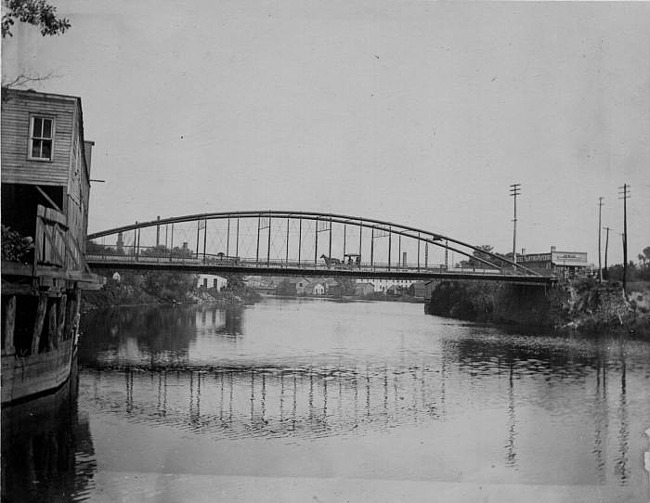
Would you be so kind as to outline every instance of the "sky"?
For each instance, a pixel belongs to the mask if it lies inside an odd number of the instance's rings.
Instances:
[[[145,220],[205,212],[248,210],[322,211],[378,219],[426,229],[478,245],[489,244],[502,253],[512,250],[513,201],[509,194],[510,183],[522,184],[518,205],[517,248],[536,253],[550,250],[587,251],[591,262],[598,261],[598,198],[603,196],[602,225],[611,227],[609,264],[622,261],[623,205],[617,194],[624,182],[632,186],[628,203],[628,257],[634,260],[650,240],[650,3],[357,1],[145,0],[133,1],[53,0],[59,14],[69,18],[73,27],[62,36],[42,38],[34,27],[18,26],[2,43],[3,83],[19,73],[52,77],[26,86],[41,91],[82,97],[86,139],[95,141],[91,178],[105,180],[92,184],[89,231],[93,232]]]

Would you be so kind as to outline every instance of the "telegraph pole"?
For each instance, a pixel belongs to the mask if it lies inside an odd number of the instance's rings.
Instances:
[[[609,235],[610,227],[605,226],[604,228],[606,231],[605,255],[604,260],[604,274],[606,280],[608,276],[607,269],[608,271],[608,247]]]
[[[521,194],[520,189],[521,191],[520,185],[522,184],[517,183],[510,185],[510,194],[513,198],[514,205],[513,206],[514,213],[513,222],[513,261],[516,265],[517,260],[516,253],[516,241],[517,219],[517,196]]]
[[[624,219],[624,225],[622,237],[623,237],[623,261],[624,259],[623,268],[623,290],[626,295],[627,264],[627,207],[627,200],[630,196],[629,189],[630,191],[630,187],[626,182],[621,188],[620,186],[619,199],[623,199]]]
[[[602,224],[602,215],[603,197],[599,197],[599,201],[598,206],[599,206],[598,235],[598,251],[599,269],[598,267],[599,275],[599,282],[602,283],[603,276],[602,273],[601,246]]]

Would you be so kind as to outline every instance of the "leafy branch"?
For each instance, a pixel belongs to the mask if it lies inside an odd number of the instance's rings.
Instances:
[[[3,0],[3,12],[1,24],[2,38],[14,36],[11,31],[16,21],[33,25],[38,27],[42,36],[50,36],[62,34],[71,27],[69,19],[57,17],[56,12],[56,8],[44,0]]]

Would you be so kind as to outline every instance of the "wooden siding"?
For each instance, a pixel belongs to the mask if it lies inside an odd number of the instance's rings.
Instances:
[[[76,110],[70,159],[70,170],[68,190],[68,201],[67,205],[68,225],[72,234],[76,238],[81,249],[85,252],[85,238],[87,230],[87,215],[88,211],[90,183],[88,174],[90,170],[86,163],[86,154],[81,121],[81,109],[80,103]]]
[[[90,184],[89,177],[90,167],[87,163],[86,156],[90,151],[91,145],[84,140],[81,100],[75,97],[3,89],[2,116],[2,183],[56,186],[63,186],[66,192],[62,209],[67,215],[67,224],[81,247],[85,247],[85,241]],[[54,153],[52,162],[28,160],[30,120],[33,116],[53,117],[54,121]]]
[[[70,154],[74,129],[75,115],[78,99],[71,97],[55,96],[36,93],[11,91],[3,95],[2,110],[2,157],[2,173],[1,178],[3,183],[18,183],[48,185],[69,186]],[[28,151],[30,127],[30,117],[35,115],[54,118],[55,126],[53,161],[36,161],[28,159]]]

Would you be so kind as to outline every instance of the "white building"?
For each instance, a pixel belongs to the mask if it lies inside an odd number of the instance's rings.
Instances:
[[[214,288],[220,291],[223,287],[227,285],[227,281],[225,278],[215,275],[204,274],[200,274],[198,277],[197,288]]]
[[[413,282],[412,280],[406,280],[384,279],[364,279],[363,282],[372,284],[375,292],[384,293],[392,286],[400,287],[405,289],[409,287]]]

